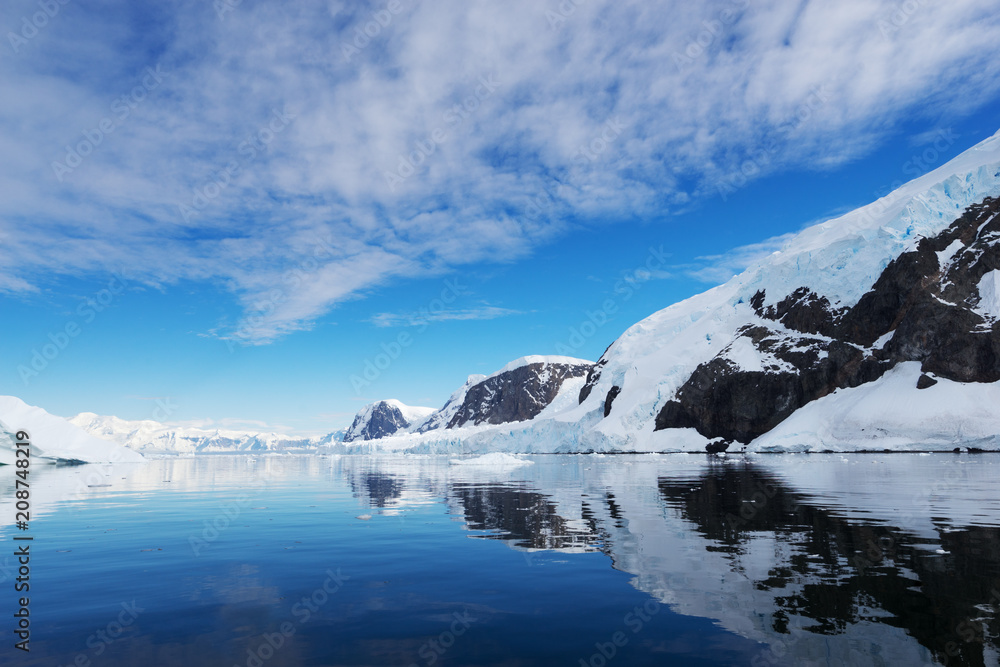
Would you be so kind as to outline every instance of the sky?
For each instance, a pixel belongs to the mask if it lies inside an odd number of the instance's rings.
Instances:
[[[471,373],[488,373],[525,354],[560,354],[595,360],[627,327],[659,309],[725,281],[805,227],[865,205],[1000,130],[1000,16],[988,0],[708,1],[460,0],[365,2],[9,0],[0,7],[0,315],[0,391],[68,418],[82,411],[183,424],[318,435],[345,426],[365,403],[386,398],[439,408]]]

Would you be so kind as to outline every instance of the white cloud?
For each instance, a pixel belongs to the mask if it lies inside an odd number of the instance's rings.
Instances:
[[[524,313],[521,311],[492,306],[483,306],[477,308],[463,309],[424,310],[407,313],[380,313],[373,316],[369,321],[379,327],[423,326],[432,322],[449,321],[490,320]]]
[[[567,231],[568,218],[598,219],[656,213],[717,192],[749,163],[752,176],[779,169],[837,165],[869,152],[903,117],[967,112],[998,93],[1000,19],[987,0],[917,3],[915,12],[899,16],[893,0],[844,0],[836,3],[729,0],[703,3],[587,1],[554,28],[547,15],[568,3],[530,1],[402,3],[404,9],[347,63],[341,49],[384,3],[242,3],[220,21],[209,2],[185,2],[139,8],[121,1],[94,13],[68,4],[42,33],[0,60],[5,93],[0,104],[0,213],[0,289],[29,291],[46,277],[125,268],[153,285],[187,278],[226,284],[246,308],[245,340],[264,343],[305,327],[338,304],[386,281],[440,274],[467,263],[516,259]],[[110,117],[117,125],[61,182],[52,167]],[[0,25],[11,27],[38,9],[30,0],[17,0],[0,8]],[[411,154],[421,163],[391,189],[385,175]],[[298,282],[288,279],[315,250],[316,238],[330,245]],[[159,65],[163,81],[134,100],[150,68]],[[194,206],[196,189],[208,196],[201,211],[186,219],[178,205]],[[123,119],[115,115],[123,95],[135,105]],[[435,150],[423,159],[413,152],[430,140]]]

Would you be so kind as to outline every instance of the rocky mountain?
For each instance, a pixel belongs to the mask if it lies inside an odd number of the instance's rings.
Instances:
[[[454,428],[467,425],[502,424],[527,421],[535,417],[553,401],[567,379],[586,377],[593,366],[591,362],[565,357],[535,357],[523,357],[510,363],[499,371],[468,388],[460,406],[448,422],[446,428]]]
[[[528,356],[512,361],[491,376],[471,375],[463,386],[454,393],[440,410],[410,408],[396,401],[382,401],[369,405],[359,412],[344,439],[344,444],[360,440],[377,440],[391,436],[402,436],[454,430],[466,427],[498,425],[530,421],[550,406],[563,389],[566,381],[583,380],[593,366],[592,362],[568,357],[554,356]],[[405,414],[404,410],[430,410],[424,414],[413,413],[419,420]]]
[[[708,361],[702,362],[656,416],[656,429],[693,428],[708,438],[720,437],[746,443],[766,433],[804,405],[840,389],[873,382],[901,362],[914,361],[921,363],[920,389],[929,388],[943,378],[958,382],[992,383],[1000,380],[1000,327],[997,323],[997,282],[1000,277],[1000,200],[989,198],[971,206],[942,233],[917,239],[914,248],[893,259],[857,304],[837,306],[805,285],[769,306],[764,287],[754,294],[749,304],[760,321],[739,328],[730,344]],[[750,356],[754,363],[741,363]]]
[[[368,405],[358,412],[343,438],[343,442],[347,443],[362,440],[373,440],[383,438],[411,428],[418,425],[436,411],[432,408],[416,407],[408,406],[396,400],[383,400]]]
[[[446,428],[458,412],[465,404],[466,397],[470,389],[485,380],[487,376],[480,374],[469,375],[463,386],[451,395],[443,407],[435,412],[420,425],[417,431],[422,433],[440,428]]]

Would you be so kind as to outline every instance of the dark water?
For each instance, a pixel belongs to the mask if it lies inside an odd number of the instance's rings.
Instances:
[[[139,466],[33,469],[32,525],[26,533],[13,529],[13,469],[0,469],[2,540],[0,563],[0,664],[144,666],[441,665],[997,665],[1000,628],[1000,458],[993,456],[763,456],[746,460],[675,456],[538,456],[530,466],[503,469],[451,464],[446,457],[217,457],[155,461]],[[15,650],[14,535],[31,535],[31,653]]]

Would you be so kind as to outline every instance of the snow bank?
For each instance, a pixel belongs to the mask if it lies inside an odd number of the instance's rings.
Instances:
[[[409,406],[395,399],[388,399],[383,402],[397,408],[409,424],[414,425],[426,420],[430,415],[437,411],[436,408],[417,406]]]
[[[10,433],[25,429],[31,437],[31,454],[35,459],[74,460],[88,462],[138,462],[144,460],[141,455],[111,442],[92,436],[68,421],[48,413],[40,408],[31,406],[13,396],[0,396],[0,428]],[[11,464],[15,463],[14,442],[10,437],[0,438],[0,463]]]
[[[752,442],[748,451],[847,451],[892,449],[900,451],[929,450],[951,451],[958,446],[1000,450],[1000,384],[960,383],[938,378],[937,384],[922,390],[915,388],[921,374],[919,361],[900,364],[876,382],[838,391],[804,406],[775,428]]]

